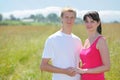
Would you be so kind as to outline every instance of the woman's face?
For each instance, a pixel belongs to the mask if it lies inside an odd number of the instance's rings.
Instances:
[[[92,32],[97,30],[97,28],[100,23],[101,22],[98,22],[89,17],[86,17],[85,24],[87,30],[91,32],[92,30]]]

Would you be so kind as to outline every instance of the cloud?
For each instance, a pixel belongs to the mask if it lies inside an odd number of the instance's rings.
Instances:
[[[103,11],[98,11],[99,15],[100,15],[101,21],[106,22],[119,21],[120,23],[120,11],[116,11],[108,10],[101,10]],[[83,18],[84,14],[90,10],[83,10],[81,11],[77,10],[78,14],[77,16],[81,18]]]
[[[105,22],[114,21],[119,21],[120,23],[120,11],[102,11],[98,12],[100,13],[101,20]]]
[[[23,11],[19,10],[13,11],[12,12],[2,13],[3,17],[5,18],[9,18],[9,17],[11,14],[18,18],[22,18],[30,16],[32,14],[42,14],[46,17],[49,13],[56,13],[59,17],[60,13],[60,12],[62,8],[60,7],[46,7],[46,8],[31,10],[21,10]],[[120,11],[105,10],[101,11],[98,11],[100,15],[102,21],[104,22],[119,21],[120,23]],[[76,8],[77,13],[77,17],[83,18],[83,15],[89,10],[84,10],[80,11],[77,9]]]
[[[23,11],[19,10],[13,11],[11,12],[3,13],[3,15],[5,18],[9,18],[10,15],[13,15],[18,18],[22,18],[30,16],[32,14],[44,14],[42,15],[46,16],[50,13],[57,13],[55,14],[59,15],[61,8],[57,7],[48,7],[46,8],[41,9],[29,10],[21,10]]]

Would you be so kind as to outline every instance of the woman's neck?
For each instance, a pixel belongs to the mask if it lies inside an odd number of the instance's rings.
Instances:
[[[98,32],[89,32],[88,35],[88,39],[94,39],[100,35]]]

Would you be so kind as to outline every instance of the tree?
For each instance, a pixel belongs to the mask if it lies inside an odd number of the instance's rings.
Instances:
[[[114,23],[118,23],[120,22],[116,20],[114,21],[112,22]]]
[[[45,21],[45,17],[41,14],[37,14],[36,17],[37,22],[44,22]]]
[[[0,21],[2,21],[3,17],[1,13],[0,16]]]
[[[80,24],[84,22],[83,21],[81,18],[76,18],[75,22],[76,24]]]
[[[34,20],[35,22],[36,20],[36,16],[32,14],[32,16],[31,14],[29,18]]]
[[[58,18],[57,14],[53,13],[51,13],[47,16],[47,20],[50,22],[59,22],[59,18]]]
[[[17,19],[14,15],[10,15],[10,20],[17,20]]]

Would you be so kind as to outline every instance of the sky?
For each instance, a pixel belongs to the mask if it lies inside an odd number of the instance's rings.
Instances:
[[[95,10],[99,12],[100,14],[100,15],[104,21],[109,20],[107,21],[114,20],[114,19],[120,21],[120,0],[0,0],[0,13],[2,13],[4,17],[8,17],[8,15],[13,14],[17,17],[21,17],[21,18],[28,15],[33,14],[40,13],[44,14],[45,17],[48,13],[53,12],[57,13],[59,15],[61,8],[66,7],[71,7],[76,9],[79,17],[82,17],[86,11],[87,12],[89,10]]]

